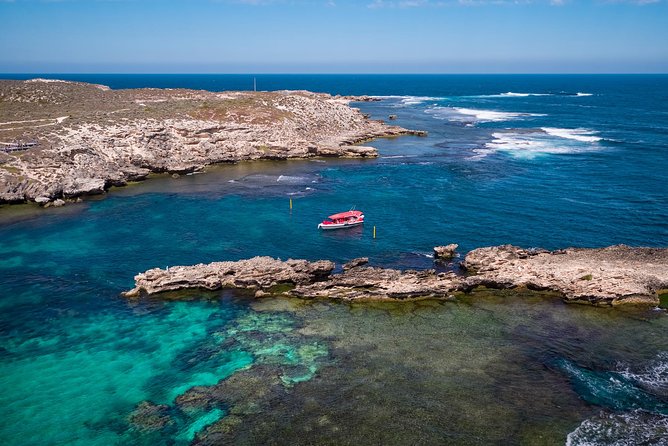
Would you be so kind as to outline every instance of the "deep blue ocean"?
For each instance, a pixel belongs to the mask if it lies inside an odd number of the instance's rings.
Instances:
[[[668,246],[668,75],[40,75],[0,75],[4,78],[48,77],[105,84],[113,88],[185,88],[214,90],[252,90],[254,77],[259,90],[297,89],[348,95],[374,95],[381,101],[351,104],[379,120],[396,114],[396,125],[429,132],[428,136],[376,140],[367,144],[379,149],[379,159],[260,162],[211,167],[203,174],[153,178],[65,208],[0,207],[0,439],[3,444],[186,444],[227,423],[238,444],[638,444],[668,444],[668,318],[664,311],[636,312],[568,306],[554,298],[494,293],[456,302],[365,306],[266,299],[258,302],[242,294],[226,292],[174,301],[126,301],[118,293],[132,287],[134,274],[153,267],[246,258],[257,255],[342,261],[368,255],[372,264],[400,268],[430,268],[432,246],[458,242],[462,253],[477,247],[510,243],[528,247]],[[283,396],[254,400],[254,412],[227,405],[188,413],[174,399],[195,385],[209,386],[240,373],[259,373],[268,364],[280,371]],[[133,409],[144,400],[168,406],[171,420],[168,428],[142,430],[130,421]],[[354,207],[366,213],[365,227],[343,232],[320,233],[315,227],[326,215]]]

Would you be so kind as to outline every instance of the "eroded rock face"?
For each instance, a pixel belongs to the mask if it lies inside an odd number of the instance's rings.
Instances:
[[[466,276],[448,272],[399,270],[366,266],[367,258],[355,259],[345,265],[341,274],[331,274],[335,266],[332,261],[279,260],[268,257],[257,257],[236,262],[223,262],[150,270],[135,277],[136,288],[124,294],[129,297],[188,288],[199,288],[211,290],[228,287],[256,290],[255,296],[260,297],[277,291],[271,289],[283,283],[294,287],[288,290],[283,289],[278,292],[291,296],[309,299],[320,298],[348,300],[394,300],[424,298],[448,298],[458,291],[470,291],[480,286],[500,289],[522,287],[537,290],[548,290],[561,293],[566,301],[600,305],[635,304],[658,304],[657,290],[668,289],[668,249],[648,248],[632,248],[622,245],[599,249],[580,249],[572,248],[552,252],[539,249],[524,249],[510,245],[475,249],[466,256],[463,266],[472,274]]]
[[[434,259],[449,260],[456,256],[456,251],[459,245],[457,244],[449,244],[444,246],[437,246],[433,248],[434,252]]]
[[[366,257],[361,257],[359,258],[355,258],[348,262],[343,265],[343,270],[347,270],[368,264],[370,258]]]
[[[495,288],[510,288],[522,286],[532,289],[557,291],[563,294],[565,301],[591,303],[602,305],[628,303],[645,303],[654,305],[658,304],[657,291],[668,287],[668,249],[650,248],[636,248],[620,245],[599,249],[572,248],[551,252],[544,250],[529,250],[509,245],[480,248],[468,253],[463,264],[470,272],[476,274],[466,279],[470,286],[484,285]]]
[[[452,273],[437,273],[433,270],[419,271],[409,270],[403,271],[391,269],[358,266],[346,270],[342,273],[333,275],[327,281],[301,285],[297,286],[290,294],[301,298],[329,298],[347,300],[373,300],[431,298],[445,298],[451,296],[453,292],[462,289],[463,279]]]
[[[189,288],[199,288],[209,290],[216,290],[224,287],[263,290],[269,289],[274,286],[285,283],[298,285],[317,282],[327,278],[336,265],[332,262],[325,260],[310,262],[303,260],[291,260],[283,261],[267,257],[255,257],[250,259],[233,262],[216,262],[191,266],[177,266],[164,269],[155,268],[135,276],[136,288],[123,294],[128,297],[144,294],[152,294]]]
[[[37,141],[37,147],[10,153],[0,152],[0,202],[39,201],[103,193],[108,187],[146,178],[149,173],[181,173],[199,170],[209,164],[237,162],[246,160],[324,157],[376,157],[376,149],[357,144],[377,138],[411,134],[423,134],[369,119],[347,104],[353,100],[366,98],[339,97],[302,91],[292,92],[228,92],[220,93],[180,89],[148,89],[112,90],[95,85],[75,82],[0,81],[0,123],[3,129],[0,142]]]
[[[209,290],[215,290],[225,287],[258,290],[257,297],[269,294],[265,292],[280,284],[288,284],[295,285],[294,289],[287,291],[286,294],[303,298],[330,298],[346,300],[367,300],[400,299],[431,297],[446,297],[463,286],[464,280],[452,273],[436,273],[432,270],[424,271],[408,271],[360,266],[366,262],[364,258],[355,260],[340,274],[330,275],[335,266],[333,262],[325,260],[310,262],[303,260],[289,260],[285,262],[268,257],[256,257],[251,259],[234,262],[218,262],[188,266],[180,266],[163,269],[156,268],[135,276],[135,288],[125,293],[125,297],[134,297],[144,294],[148,295],[188,288],[199,288]]]

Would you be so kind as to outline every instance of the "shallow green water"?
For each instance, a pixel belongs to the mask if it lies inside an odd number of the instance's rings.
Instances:
[[[654,401],[662,400],[664,408],[667,395],[665,366],[661,366],[666,345],[664,335],[668,326],[668,318],[658,312],[627,312],[566,305],[551,296],[497,292],[479,294],[452,302],[427,301],[410,303],[345,304],[264,299],[251,305],[259,313],[286,311],[303,321],[299,334],[327,338],[330,356],[313,379],[297,385],[277,401],[271,392],[258,400],[264,410],[230,417],[209,430],[216,432],[223,426],[234,426],[226,436],[212,435],[211,442],[242,444],[565,444],[567,434],[598,412],[635,414],[635,409],[659,416],[639,428],[659,445],[667,413],[645,397],[652,393]],[[579,389],[584,380],[596,386],[597,381],[581,373],[595,373],[607,379],[615,373],[631,375],[636,372],[625,391],[611,390],[607,399],[592,397]],[[639,405],[618,410],[624,400],[632,400]],[[572,370],[560,365],[568,357]],[[266,376],[266,370],[258,370],[258,376]]]

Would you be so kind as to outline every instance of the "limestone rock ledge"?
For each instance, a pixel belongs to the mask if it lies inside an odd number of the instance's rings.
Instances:
[[[166,269],[154,268],[135,276],[135,288],[123,294],[127,297],[138,296],[142,294],[152,294],[189,288],[198,288],[208,290],[215,290],[223,288],[236,288],[262,290],[267,290],[275,286],[286,283],[293,284],[312,284],[327,278],[335,267],[333,262],[325,260],[310,262],[303,260],[291,260],[283,261],[267,257],[256,257],[238,261],[217,262],[187,266],[166,267]]]
[[[188,266],[169,267],[165,269],[152,269],[135,276],[135,288],[122,294],[126,297],[134,297],[191,288],[214,290],[225,288],[234,288],[255,290],[258,297],[268,294],[276,287],[282,285],[290,285],[290,291],[282,291],[287,295],[310,299],[315,298],[332,298],[345,300],[398,299],[425,297],[446,297],[454,291],[461,288],[462,281],[452,273],[444,273],[436,274],[433,270],[421,271],[407,271],[359,266],[365,263],[361,258],[339,274],[331,274],[335,267],[333,262],[326,260],[311,262],[304,260],[291,260],[283,261],[267,257],[255,257],[235,262],[218,262]]]
[[[276,291],[278,285],[289,285],[290,290],[280,289],[281,294],[308,299],[321,298],[348,300],[394,300],[424,298],[450,298],[457,292],[467,292],[481,286],[502,289],[521,287],[537,290],[547,290],[561,293],[565,301],[598,305],[641,304],[658,305],[657,291],[668,288],[668,249],[650,248],[632,248],[621,245],[598,249],[571,248],[559,251],[529,250],[509,245],[475,249],[466,256],[463,265],[472,275],[460,275],[450,272],[399,270],[366,266],[367,258],[355,259],[345,265],[341,273],[331,274],[335,267],[332,261],[279,260],[268,257],[257,257],[236,262],[222,262],[150,270],[135,277],[135,288],[125,293],[126,298],[190,288],[213,290],[228,287],[255,290],[257,298]]]
[[[510,245],[475,249],[466,255],[463,265],[473,275],[467,278],[467,282],[471,287],[480,285],[496,288],[524,287],[535,290],[550,290],[560,292],[566,301],[602,305],[613,305],[627,303],[645,303],[655,305],[659,303],[657,291],[668,288],[668,248],[638,248],[618,245],[597,249],[571,248],[551,252],[539,249],[529,250]]]
[[[104,193],[110,186],[124,186],[127,182],[145,179],[151,173],[180,173],[202,170],[206,165],[264,159],[277,160],[319,157],[377,157],[377,150],[360,144],[375,138],[425,134],[369,119],[348,103],[365,97],[340,97],[303,91],[259,92],[214,92],[179,89],[143,89],[113,90],[97,85],[76,82],[36,80],[26,81],[0,80],[0,203],[31,201],[43,204],[59,199],[66,199],[83,195]],[[26,150],[12,150],[16,142],[31,142]]]

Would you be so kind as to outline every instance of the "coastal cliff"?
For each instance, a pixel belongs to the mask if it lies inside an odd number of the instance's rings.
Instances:
[[[277,160],[318,157],[376,157],[376,149],[357,144],[376,138],[422,133],[372,120],[347,104],[354,100],[369,100],[365,97],[340,97],[303,91],[277,92],[214,92],[180,89],[148,89],[112,90],[105,86],[74,82],[35,79],[27,81],[0,81],[0,203],[34,201],[42,204],[83,195],[102,193],[111,186],[121,186],[130,181],[142,180],[152,173],[182,173],[200,170],[209,164],[265,159]]]
[[[458,292],[469,292],[481,286],[498,289],[525,288],[558,292],[565,301],[597,305],[640,304],[658,305],[658,291],[668,288],[668,249],[648,248],[633,248],[622,245],[599,249],[584,249],[572,248],[552,252],[544,250],[528,250],[509,245],[476,249],[467,254],[462,265],[470,274],[464,275],[449,272],[398,270],[365,266],[368,259],[356,259],[343,266],[343,273],[332,274],[336,264],[326,260],[311,262],[304,260],[281,261],[268,257],[257,257],[236,262],[223,262],[149,270],[135,277],[135,288],[125,293],[126,298],[191,288],[214,290],[227,287],[254,290],[257,297],[276,293],[308,299],[321,298],[348,300],[396,300],[422,298],[451,298]]]

